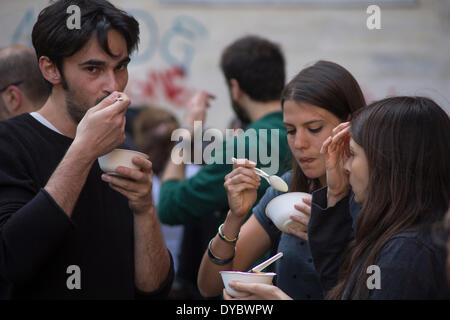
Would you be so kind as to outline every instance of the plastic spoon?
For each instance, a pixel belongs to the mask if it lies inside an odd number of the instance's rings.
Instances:
[[[269,175],[265,172],[262,170],[257,168],[253,168],[254,171],[260,176],[266,179],[273,188],[279,191],[283,192],[287,192],[288,190],[288,186],[284,180],[279,177],[275,175]]]
[[[255,167],[253,170],[255,173],[267,180],[268,183],[275,189],[282,192],[287,192],[288,190],[288,186],[285,181],[281,178],[275,175],[270,175],[260,169]],[[237,162],[238,160],[237,159],[233,157],[232,160]]]
[[[281,252],[277,253],[277,254],[270,258],[258,265],[251,269],[249,272],[257,273],[259,272],[277,260],[283,256],[283,253]]]

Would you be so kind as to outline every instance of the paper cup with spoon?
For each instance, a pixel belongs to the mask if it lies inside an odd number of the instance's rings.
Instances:
[[[273,278],[276,274],[272,272],[265,273],[261,271],[268,266],[283,256],[283,252],[279,252],[279,253],[253,268],[249,272],[231,271],[220,271],[221,276],[226,290],[231,296],[236,297],[244,297],[250,295],[245,292],[240,292],[233,289],[229,286],[229,281],[238,281],[248,283],[255,283],[272,284]]]

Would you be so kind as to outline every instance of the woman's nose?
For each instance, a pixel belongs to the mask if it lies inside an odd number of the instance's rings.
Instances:
[[[309,142],[307,137],[305,133],[301,130],[297,130],[297,133],[295,139],[295,143],[294,145],[296,149],[304,149],[308,147],[309,146]]]

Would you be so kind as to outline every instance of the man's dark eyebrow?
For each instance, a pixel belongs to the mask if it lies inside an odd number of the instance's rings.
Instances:
[[[131,60],[129,56],[126,57],[120,61],[117,65],[118,66],[125,64],[130,62]]]
[[[103,61],[94,59],[91,59],[89,60],[79,64],[79,66],[93,65],[94,66],[105,66],[107,62]],[[121,66],[122,65],[130,62],[131,60],[129,56],[128,56],[124,58],[119,62],[118,61],[117,66]]]
[[[92,65],[98,66],[102,66],[106,65],[106,62],[104,61],[92,59],[90,60],[89,60],[79,64],[79,66]]]

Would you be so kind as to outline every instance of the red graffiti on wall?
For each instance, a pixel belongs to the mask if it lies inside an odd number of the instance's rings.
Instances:
[[[164,70],[149,70],[143,80],[135,80],[132,85],[133,89],[132,97],[140,101],[144,100],[155,103],[161,103],[166,102],[180,108],[185,106],[190,97],[195,93],[195,90],[187,86],[185,73],[182,68],[176,67],[175,67]]]

